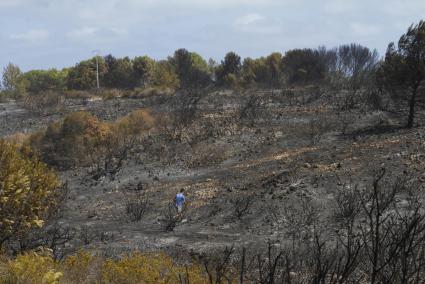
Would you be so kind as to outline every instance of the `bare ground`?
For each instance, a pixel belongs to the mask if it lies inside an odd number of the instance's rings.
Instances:
[[[425,163],[424,149],[425,133],[423,126],[408,130],[401,128],[402,121],[399,117],[383,112],[362,113],[357,110],[343,114],[350,120],[344,126],[340,115],[331,106],[319,100],[303,105],[296,103],[282,103],[280,99],[271,99],[262,104],[263,113],[250,122],[231,125],[229,117],[237,111],[242,99],[232,94],[211,94],[203,99],[196,122],[204,128],[214,126],[222,130],[201,141],[176,141],[162,153],[166,158],[149,153],[143,145],[132,157],[114,179],[93,180],[87,169],[77,169],[60,173],[61,179],[69,183],[69,193],[59,222],[76,229],[77,235],[86,234],[89,242],[77,237],[73,242],[67,244],[67,250],[72,251],[84,246],[110,254],[116,254],[132,250],[205,251],[226,246],[262,243],[268,239],[285,241],[286,212],[300,207],[306,200],[316,208],[318,216],[332,225],[331,214],[335,190],[347,181],[367,186],[370,181],[373,171],[382,167],[395,176],[413,172],[425,181],[423,171]],[[62,111],[41,117],[25,110],[13,103],[0,104],[0,138],[19,132],[29,133],[60,119],[67,113],[78,110],[86,110],[105,120],[113,120],[141,107],[149,107],[157,111],[172,108],[165,100],[116,99],[108,101],[68,101]],[[172,232],[163,231],[164,215],[174,196],[180,188],[185,188],[188,202],[183,218]],[[125,200],[139,194],[138,187],[149,197],[149,208],[140,222],[131,222],[125,212]],[[238,217],[236,208],[250,199],[246,212]],[[317,126],[310,123],[314,119],[326,120],[326,125]],[[342,135],[341,127],[347,128]]]

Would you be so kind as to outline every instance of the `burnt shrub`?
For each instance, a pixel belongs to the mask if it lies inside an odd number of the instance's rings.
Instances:
[[[154,121],[148,110],[137,110],[118,120],[110,123],[101,121],[87,112],[77,112],[69,114],[63,121],[53,123],[44,130],[39,131],[30,136],[27,142],[31,147],[37,151],[45,162],[60,169],[69,169],[75,167],[90,167],[93,177],[97,179],[108,175],[113,176],[120,170],[124,162],[127,158],[130,150],[138,144],[143,133],[153,127]]]
[[[143,192],[139,192],[134,196],[127,196],[125,206],[126,204],[126,213],[130,220],[130,221],[135,222],[141,221],[147,210],[149,205],[149,201],[148,197],[146,193],[142,191]]]
[[[62,122],[56,122],[50,125],[45,129],[33,134],[29,139],[29,146],[39,152],[43,160],[47,163],[61,169],[67,169],[76,166],[83,166],[88,165],[91,157],[95,154],[93,151],[97,151],[99,146],[108,134],[109,128],[107,124],[101,122],[90,114],[86,112],[77,112],[69,114]]]
[[[33,113],[40,115],[47,115],[63,111],[65,104],[65,97],[61,94],[53,91],[49,91],[42,94],[34,95],[30,95],[23,98],[21,105],[26,109]]]

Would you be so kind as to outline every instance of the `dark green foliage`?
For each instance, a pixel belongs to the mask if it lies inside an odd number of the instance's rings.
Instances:
[[[311,83],[318,82],[324,79],[326,74],[327,68],[326,64],[322,59],[319,52],[317,50],[309,49],[296,49],[287,52],[283,59],[283,70],[288,79],[288,83],[293,84],[306,84]]]
[[[408,128],[413,127],[415,114],[415,110],[419,102],[424,99],[422,88],[425,75],[425,22],[421,20],[418,24],[410,26],[407,33],[401,36],[397,46],[393,43],[389,44],[384,61],[378,74],[378,82],[383,90],[384,88],[391,93],[395,99],[400,99],[408,102],[409,111],[407,125]]]
[[[89,59],[91,60],[82,61],[72,68],[70,68],[68,75],[67,86],[69,89],[78,90],[88,90],[96,88],[96,58]],[[98,57],[99,65],[99,76],[100,82],[103,82],[104,77],[107,71],[107,65],[102,57]]]
[[[48,91],[62,91],[66,89],[67,69],[60,71],[54,69],[47,70],[32,70],[23,74],[24,78],[28,81],[28,89],[27,89],[30,94],[37,94],[41,92]]]
[[[152,79],[154,66],[155,66],[155,61],[147,56],[142,56],[144,57],[135,57],[133,60],[133,74],[135,81],[136,86],[139,87],[144,87],[150,84]]]
[[[256,59],[246,58],[243,62],[241,73],[242,81],[245,87],[252,87],[257,86],[267,88],[278,88],[282,86],[284,79],[282,69],[282,54],[276,52],[271,54],[265,58],[263,57]]]
[[[109,88],[130,89],[135,87],[137,83],[136,78],[134,74],[133,64],[129,57],[126,57],[117,59],[111,55],[105,56],[105,62],[107,66],[107,72],[104,77],[104,85]]]
[[[185,90],[190,89],[196,88],[200,88],[204,87],[208,85],[210,81],[210,76],[207,63],[201,56],[196,53],[189,52],[185,49],[179,49],[175,51],[174,56],[169,58],[170,63],[174,68],[180,82],[180,87]]]
[[[228,78],[233,76],[238,77],[240,74],[242,67],[241,61],[241,57],[235,53],[234,52],[230,52],[226,54],[226,55],[220,66],[217,69],[216,73],[218,84],[224,86],[230,81]]]

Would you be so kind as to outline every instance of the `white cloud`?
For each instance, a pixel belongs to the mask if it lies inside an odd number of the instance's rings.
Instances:
[[[349,12],[350,11],[354,11],[360,7],[363,7],[357,3],[352,1],[353,0],[329,0],[325,2],[323,6],[325,12],[329,14],[337,15]]]
[[[268,18],[256,13],[250,13],[252,14],[247,14],[236,19],[233,24],[234,29],[239,32],[256,34],[261,35],[267,35],[280,33],[282,30],[282,25],[278,22]]]
[[[387,14],[394,17],[399,17],[401,16],[410,18],[412,21],[417,19],[412,19],[413,14],[414,15],[420,14],[422,18],[424,16],[423,12],[425,8],[425,1],[421,0],[411,0],[407,1],[403,0],[390,0],[386,5],[382,5],[380,8]]]
[[[107,29],[109,32],[118,36],[123,36],[128,35],[128,30],[127,30],[123,28],[118,28],[112,27]]]
[[[87,40],[85,39],[94,40],[100,40],[98,39],[106,40],[113,39],[120,36],[124,36],[128,34],[128,32],[126,29],[114,27],[97,27],[85,26],[87,27],[83,27],[70,31],[67,35],[68,37],[77,40]]]
[[[258,14],[249,14],[245,15],[236,19],[235,21],[235,25],[238,26],[244,26],[253,24],[258,22],[264,19],[265,18]]]
[[[264,55],[274,50],[284,51],[288,49],[300,47],[313,47],[323,44],[330,46],[348,42],[358,42],[371,47],[384,49],[390,41],[397,40],[410,24],[425,17],[425,0],[389,0],[383,4],[381,0],[184,0],[0,0],[0,18],[3,24],[0,35],[3,44],[0,53],[0,60],[17,62],[29,54],[34,58],[30,60],[22,59],[23,64],[37,68],[44,66],[63,66],[86,56],[90,47],[103,47],[118,56],[148,54],[156,58],[164,58],[178,48],[183,47],[199,52],[204,56],[219,59],[229,50],[240,51],[243,56],[257,56]],[[49,48],[42,44],[31,44],[48,40]],[[59,53],[56,60],[50,55],[55,52]],[[25,45],[32,46],[29,53]],[[49,32],[40,29],[45,27]]]
[[[381,27],[376,25],[371,24],[357,23],[352,23],[350,24],[350,28],[354,35],[364,37],[372,36],[380,34],[382,32],[382,28]]]
[[[35,29],[24,33],[14,34],[10,36],[11,39],[18,40],[26,41],[32,43],[40,43],[45,41],[49,37],[49,33],[47,30],[41,29]]]
[[[68,36],[72,38],[84,38],[94,36],[99,30],[99,28],[95,27],[83,27],[81,28],[72,30],[72,31],[68,33]]]

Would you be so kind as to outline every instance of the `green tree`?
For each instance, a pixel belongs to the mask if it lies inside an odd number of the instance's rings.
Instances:
[[[257,77],[258,73],[257,70],[258,64],[257,66],[258,60],[247,57],[249,58],[245,58],[242,65],[241,74],[242,81],[245,87],[253,87],[257,82]]]
[[[273,88],[278,88],[282,85],[283,81],[282,64],[282,55],[276,52],[271,54],[268,56],[255,59],[249,58],[244,59],[241,72],[241,76],[243,83],[245,87],[254,87],[254,86],[272,89]]]
[[[6,93],[7,94],[16,97],[21,97],[25,95],[27,90],[28,83],[22,75],[23,75],[19,67],[13,63],[9,63],[3,70],[2,84],[3,88]]]
[[[385,59],[379,72],[379,80],[383,88],[389,91],[394,97],[397,100],[407,101],[409,110],[408,112],[407,127],[410,128],[414,126],[415,113],[418,103],[424,100],[425,58],[425,22],[421,20],[418,24],[410,26],[405,34],[401,36],[397,46],[393,43],[389,44],[386,54]]]
[[[267,82],[269,86],[267,87],[272,88],[279,88],[282,84],[283,80],[282,65],[282,60],[283,58],[281,53],[275,52],[271,54],[265,59],[265,64],[267,67]]]
[[[144,56],[140,57],[135,57],[133,60],[133,78],[134,76],[136,86],[138,86],[145,87],[151,83],[152,78],[154,70],[155,62],[154,60],[147,56]]]
[[[174,90],[178,88],[179,88],[180,84],[178,76],[169,62],[165,60],[163,60],[155,63],[152,79],[152,85],[157,87],[164,88],[169,88]]]
[[[322,81],[325,77],[327,72],[327,67],[325,63],[322,59],[318,51],[311,49],[296,49],[287,52],[282,60],[282,69],[288,80],[288,83],[293,84],[304,84]]]
[[[239,77],[242,67],[241,61],[241,57],[234,52],[231,52],[227,53],[224,59],[221,63],[219,67],[217,69],[216,74],[219,85],[226,85],[226,82],[229,82],[229,76],[230,74],[232,78],[230,81],[234,82],[234,79]]]
[[[69,89],[80,90],[87,90],[92,89],[96,87],[96,58],[94,57],[88,60],[82,61],[77,64],[73,67],[69,69],[67,81],[67,86]],[[101,87],[105,75],[107,71],[107,66],[104,59],[101,57],[98,58],[99,64],[99,78]]]
[[[200,88],[205,86],[209,83],[210,77],[209,71],[208,64],[199,54],[187,51],[186,49],[177,49],[172,57],[168,59],[174,68],[176,73],[179,78],[181,88],[186,90],[196,88]]]
[[[104,58],[105,63],[107,67],[107,71],[104,76],[104,84],[106,87],[113,88],[129,89],[134,87],[136,83],[134,76],[133,69],[133,64],[129,57],[126,57],[117,59],[111,55],[109,55]]]
[[[27,80],[28,84],[28,92],[32,94],[37,94],[41,92],[48,91],[62,91],[66,89],[67,70],[60,71],[55,69],[51,69],[47,70],[32,70],[27,72],[22,75]]]
[[[19,67],[13,63],[9,63],[3,70],[3,76],[2,83],[4,90],[11,92],[15,91],[17,88],[18,83],[22,73]]]

